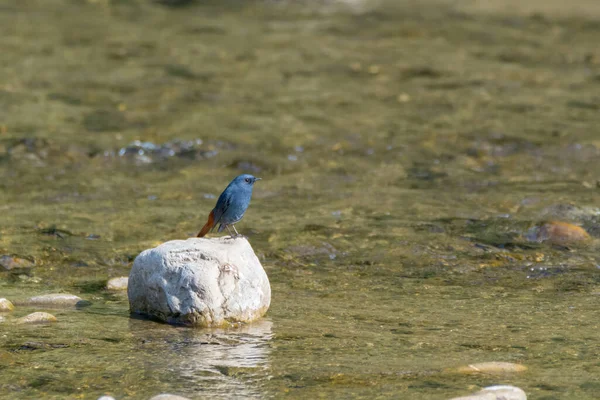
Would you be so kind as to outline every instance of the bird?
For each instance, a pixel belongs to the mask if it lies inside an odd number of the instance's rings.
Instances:
[[[248,174],[243,174],[234,178],[220,195],[213,210],[209,214],[207,222],[196,237],[203,237],[219,223],[218,232],[223,231],[226,227],[232,238],[234,236],[229,228],[231,226],[235,232],[236,236],[240,235],[234,225],[242,219],[249,205],[251,199],[254,183],[263,178],[258,178]]]

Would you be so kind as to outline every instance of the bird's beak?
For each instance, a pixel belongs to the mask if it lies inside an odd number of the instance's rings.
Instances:
[[[256,178],[253,180],[257,181],[262,180],[262,178]]]

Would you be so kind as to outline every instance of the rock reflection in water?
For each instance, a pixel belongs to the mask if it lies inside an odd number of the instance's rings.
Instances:
[[[261,383],[267,376],[270,348],[269,343],[272,338],[272,321],[262,320],[238,328],[220,329],[191,329],[153,323],[149,321],[132,319],[130,323],[131,332],[138,340],[138,351],[147,357],[146,368],[155,369],[153,375],[178,380],[176,386],[181,387],[181,380],[185,382],[185,392],[180,394],[190,396],[210,393],[211,398],[263,398],[264,394],[261,390]]]

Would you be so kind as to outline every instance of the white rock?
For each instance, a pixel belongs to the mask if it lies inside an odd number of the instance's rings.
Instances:
[[[487,387],[476,393],[472,395],[463,397],[458,397],[450,400],[527,400],[527,396],[523,390],[517,387],[504,385],[499,385],[497,386],[493,386]]]
[[[168,394],[161,394],[153,397],[149,400],[190,400],[188,398],[176,395]]]
[[[116,400],[113,397],[109,396],[101,396],[101,397],[96,400]]]
[[[29,298],[26,302],[28,305],[32,305],[46,307],[57,307],[74,306],[82,300],[80,297],[71,294],[59,293],[57,294],[49,294],[37,296]]]
[[[215,239],[195,238],[166,242],[155,248],[143,251],[135,260],[129,277],[128,294],[131,312],[148,315],[170,323],[200,326],[222,326],[237,322],[249,322],[264,315],[270,304],[271,292],[268,277],[248,241],[242,237],[235,238],[224,237]]]
[[[48,313],[42,312],[35,312],[17,320],[17,324],[25,324],[46,323],[57,322],[57,318],[53,315]]]
[[[14,309],[14,305],[8,299],[4,298],[0,298],[0,312],[6,312],[11,311]]]
[[[115,277],[117,278],[112,278],[108,280],[107,285],[107,289],[109,290],[113,290],[117,291],[122,290],[127,290],[128,284],[128,277]]]

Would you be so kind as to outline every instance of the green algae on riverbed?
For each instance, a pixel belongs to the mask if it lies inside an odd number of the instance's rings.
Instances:
[[[600,127],[600,11],[595,3],[582,0],[568,3],[532,1],[519,8],[442,1],[356,2],[354,6],[320,3],[200,2],[176,9],[145,1],[38,1],[0,3],[0,41],[3,51],[0,108],[0,253],[20,262],[0,268],[0,295],[16,303],[37,294],[71,292],[93,303],[89,308],[52,310],[59,321],[52,325],[20,326],[12,322],[38,309],[17,306],[0,325],[0,399],[96,398],[102,393],[136,400],[167,391],[192,397],[385,398],[431,399],[471,393],[475,387],[498,383],[518,385],[533,399],[594,399],[598,390],[599,205]],[[241,171],[264,178],[240,227],[261,258],[272,284],[273,298],[267,320],[239,331],[192,331],[129,318],[125,294],[105,291],[106,279],[126,274],[139,251],[165,241],[194,235],[224,184]],[[590,233],[590,241],[562,246],[527,239],[529,231],[551,219],[573,223]],[[488,360],[523,363],[528,371],[502,376],[462,376],[447,370]]]

